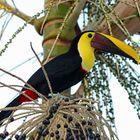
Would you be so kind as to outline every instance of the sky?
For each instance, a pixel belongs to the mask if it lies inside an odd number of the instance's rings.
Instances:
[[[136,140],[140,139],[140,135],[139,131],[140,125],[140,121],[137,116],[135,111],[129,101],[128,98],[126,91],[121,87],[115,78],[111,75],[110,82],[110,88],[112,92],[113,102],[113,103],[115,110],[117,132],[120,140]],[[34,28],[30,25],[28,25],[22,32],[17,35],[17,36],[9,46],[5,53],[1,56],[0,57],[0,68],[2,68],[8,71],[12,68],[34,56],[33,52],[31,50],[30,46],[30,42],[32,42],[34,48],[37,53],[43,52],[42,51],[42,37],[37,34]],[[42,10],[44,1],[42,0],[35,0],[37,1],[32,0],[28,1],[22,0],[14,0],[18,9],[19,9],[25,13],[27,13],[31,16]],[[32,60],[19,67],[11,72],[21,77],[26,81],[40,66],[37,60],[36,59],[32,59]],[[0,41],[0,51],[3,47],[4,49],[4,44],[10,39],[13,33],[20,27],[25,23],[20,19],[15,17],[13,17],[13,18],[9,24],[2,39],[2,41]],[[0,107],[3,107],[9,103],[17,94],[15,91],[7,89],[8,88],[0,88]],[[23,83],[22,83],[16,79],[5,74],[5,75],[1,76],[0,77],[0,81],[1,81],[7,84],[16,84],[23,85]],[[140,72],[140,66],[138,66],[134,65],[136,70]],[[140,41],[140,37],[136,35],[136,39]],[[2,23],[0,19],[0,28]],[[0,76],[3,73],[1,72],[0,72]]]

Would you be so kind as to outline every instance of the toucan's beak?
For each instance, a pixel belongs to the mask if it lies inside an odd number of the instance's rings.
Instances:
[[[135,63],[139,64],[140,62],[140,58],[137,52],[128,45],[121,41],[113,37],[102,33],[98,33],[96,32],[93,39],[92,40],[91,45],[94,49],[95,47],[95,51],[100,52],[106,52],[114,54],[116,54],[132,59]]]

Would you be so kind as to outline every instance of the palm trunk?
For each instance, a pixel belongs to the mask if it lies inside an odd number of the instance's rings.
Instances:
[[[47,59],[48,55],[51,57],[55,57],[68,51],[69,47],[70,47],[70,43],[72,39],[75,35],[75,33],[74,28],[70,28],[66,36],[65,31],[66,29],[64,23],[65,16],[66,16],[71,7],[72,3],[68,2],[60,4],[58,4],[59,2],[59,0],[51,1],[53,0],[45,0],[44,7],[46,9],[48,9],[48,11],[45,16],[44,19],[42,26],[43,26],[43,42],[44,58],[43,62],[44,61]],[[51,54],[49,55],[50,51],[51,51]],[[55,43],[55,47],[54,44],[54,42]],[[58,38],[57,40],[55,39]],[[68,24],[67,26],[69,26]],[[63,27],[64,25],[64,29]],[[55,42],[56,41],[56,44]]]

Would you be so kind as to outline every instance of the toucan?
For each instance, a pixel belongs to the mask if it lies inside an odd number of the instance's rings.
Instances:
[[[94,66],[95,58],[95,52],[105,52],[109,53],[116,54],[132,59],[135,63],[140,63],[140,58],[137,52],[129,46],[123,42],[113,37],[99,32],[89,31],[85,31],[78,35],[72,40],[70,48],[68,52],[64,54],[58,56],[53,59],[44,65],[44,68],[48,75],[49,80],[53,91],[53,93],[59,93],[67,89],[81,81],[85,76],[92,68]],[[43,68],[39,68],[29,79],[27,82],[29,84],[36,90],[45,96],[48,97],[50,90],[42,69]],[[34,92],[30,90],[27,90],[27,88],[24,88],[21,90],[24,94],[21,94],[12,101],[5,107],[12,107],[17,106],[23,103],[23,102],[27,102],[31,100],[23,95],[25,94],[28,95],[30,97],[34,100],[38,98],[38,95]],[[0,114],[0,122],[4,122],[2,121],[9,116],[14,111],[12,110],[1,111]],[[26,84],[25,87],[29,87]]]

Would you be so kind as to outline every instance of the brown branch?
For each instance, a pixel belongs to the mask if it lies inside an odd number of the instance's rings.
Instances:
[[[22,19],[27,22],[30,21],[31,21],[30,24],[33,24],[33,20],[31,20],[32,18],[33,17],[29,16],[15,8],[10,5],[2,0],[0,0],[0,9],[4,9],[7,13],[10,13]]]
[[[46,100],[47,102],[47,98],[45,96],[40,93],[29,84],[21,78],[5,70],[1,68],[0,67],[0,71],[1,71],[17,79],[22,82],[29,87],[31,91],[35,92],[38,96]],[[4,86],[6,86],[5,84]],[[10,88],[11,88],[11,87],[10,86]]]
[[[112,12],[108,14],[113,20],[116,20],[115,14],[119,17],[121,22],[123,22],[125,27],[129,32],[131,35],[137,32],[138,31],[140,31],[140,27],[139,24],[140,26],[139,10],[138,5],[140,8],[140,1],[138,1],[137,0],[136,5],[135,7],[134,0],[129,0],[126,2],[128,2],[133,5],[132,6],[124,3],[120,2],[113,8]],[[119,39],[123,40],[127,37],[125,35],[119,27],[112,22],[111,26],[112,28],[112,34],[116,36],[115,37],[119,38]],[[101,32],[109,34],[108,26],[106,20],[107,19],[103,19],[100,23],[93,27],[95,28],[93,29],[96,29]],[[94,25],[96,24],[92,24]]]
[[[67,21],[68,26],[69,24],[68,28],[74,28],[75,27],[77,23],[77,19],[78,19],[81,12],[81,11],[85,5],[85,2],[86,4],[87,0],[78,0],[75,2],[75,6],[73,10],[72,11],[72,12],[69,17]]]
[[[35,16],[32,17],[22,12],[16,8],[15,8],[2,0],[0,0],[0,9],[4,9],[5,12],[9,13],[18,17],[28,23],[34,26],[36,30],[39,34],[41,34],[40,31],[41,26],[42,24],[43,18],[38,18],[40,19],[35,18],[38,16],[35,17]]]
[[[49,78],[47,73],[44,67],[44,66],[41,62],[39,58],[34,49],[33,50],[32,42],[30,42],[30,44],[31,48],[37,59],[40,64],[44,75],[46,79],[46,81],[47,83],[52,96],[53,98],[53,91]]]
[[[36,103],[37,105],[38,103],[29,96],[27,95],[23,92],[22,92],[19,90],[15,88],[4,83],[0,82],[1,85],[8,88],[13,90],[23,95],[30,100]]]

